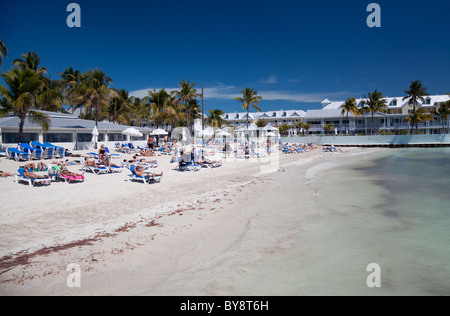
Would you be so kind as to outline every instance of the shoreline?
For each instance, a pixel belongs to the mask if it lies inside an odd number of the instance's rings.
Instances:
[[[183,180],[183,190],[190,191],[187,195],[165,203],[163,201],[148,208],[147,200],[143,198],[143,203],[131,203],[131,209],[141,207],[137,212],[129,212],[124,216],[120,216],[92,234],[84,234],[83,238],[73,239],[69,242],[49,245],[33,250],[18,252],[16,258],[3,261],[4,266],[0,268],[1,292],[7,295],[33,295],[39,293],[46,295],[68,295],[101,294],[95,291],[89,292],[89,280],[99,280],[103,274],[109,275],[108,271],[125,270],[142,265],[146,265],[154,259],[148,257],[149,248],[157,247],[156,253],[164,253],[167,258],[173,258],[198,244],[198,238],[213,226],[219,235],[214,237],[215,254],[226,253],[226,248],[233,244],[233,239],[245,230],[245,208],[252,214],[251,206],[258,197],[258,192],[261,188],[274,181],[272,175],[286,171],[286,167],[314,164],[321,158],[329,159],[329,157],[369,153],[373,150],[350,150],[346,153],[324,153],[319,149],[308,153],[281,155],[278,171],[270,174],[260,174],[260,169],[258,165],[228,165],[215,169],[202,170],[198,173],[176,173],[172,176]],[[69,289],[65,283],[67,264],[80,263],[84,283],[88,284],[78,289]],[[131,200],[139,196],[146,190],[164,192],[181,189],[169,185],[160,191],[157,185],[149,185],[125,183],[134,187],[137,192],[129,192]],[[192,182],[200,186],[198,177],[205,171],[211,171],[200,180],[202,184],[200,190],[193,190]],[[90,175],[88,181],[93,183],[101,177],[108,177],[113,175],[99,176]],[[178,249],[169,254],[163,249],[164,243],[169,243],[168,249]],[[137,259],[130,260],[137,264],[129,263],[126,257],[135,256],[138,252]],[[123,289],[115,290],[112,295],[126,293]],[[146,276],[155,283],[157,276]],[[225,178],[220,181],[216,179],[221,176]],[[131,295],[136,294],[129,288]],[[234,233],[228,234],[230,228]],[[232,175],[224,176],[231,171]],[[96,205],[95,200],[89,203]],[[124,173],[119,178],[125,178]],[[98,288],[93,284],[92,289]],[[157,269],[164,270],[164,266]],[[210,256],[204,252],[205,257]]]

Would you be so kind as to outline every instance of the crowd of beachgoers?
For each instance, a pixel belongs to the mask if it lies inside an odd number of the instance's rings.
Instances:
[[[163,176],[163,170],[158,173],[149,171],[149,169],[158,167],[158,161],[151,157],[162,156],[167,156],[176,171],[198,171],[204,168],[216,168],[222,166],[222,159],[244,159],[269,157],[274,153],[303,153],[320,147],[309,143],[304,144],[284,143],[280,140],[258,138],[253,140],[243,139],[223,139],[193,140],[189,142],[166,139],[159,140],[150,136],[146,146],[129,143],[115,143],[113,150],[101,144],[97,150],[76,153],[64,148],[47,143],[33,142],[29,144],[20,144],[15,148],[8,148],[5,153],[7,158],[21,162],[17,170],[0,171],[0,177],[15,177],[15,182],[25,182],[31,185],[40,184],[49,184],[53,181],[84,182],[86,172],[97,174],[118,173],[127,168],[132,173],[127,176],[128,180],[142,180],[149,183]],[[79,172],[69,171],[68,166],[80,165]],[[50,148],[54,150],[54,156],[43,156]],[[338,151],[333,146],[323,150]],[[49,158],[50,162],[39,159]],[[120,156],[125,153],[126,158]]]

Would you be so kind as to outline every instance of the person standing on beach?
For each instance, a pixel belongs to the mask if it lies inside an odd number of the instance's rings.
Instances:
[[[147,146],[152,152],[154,148],[154,144],[155,140],[150,134],[147,142]]]

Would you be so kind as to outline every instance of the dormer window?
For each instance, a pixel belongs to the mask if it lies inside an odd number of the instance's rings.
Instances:
[[[363,108],[365,105],[365,101],[361,101],[359,104],[359,107]]]
[[[229,115],[227,114],[226,113],[225,119],[229,119]]]
[[[273,112],[272,117],[276,117],[276,112]]]
[[[236,114],[236,115],[235,119],[239,119],[239,114]]]
[[[429,97],[425,99],[425,103],[428,105],[432,104],[431,103],[431,97],[430,99]]]
[[[283,112],[282,117],[286,117],[287,115],[287,113],[285,112]]]
[[[394,99],[392,102],[392,106],[397,106],[397,99]]]

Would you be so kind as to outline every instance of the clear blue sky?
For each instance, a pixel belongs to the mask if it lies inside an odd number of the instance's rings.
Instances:
[[[205,108],[220,108],[225,111],[241,111],[241,106],[233,98],[246,86],[256,89],[264,98],[261,104],[263,110],[318,108],[322,99],[342,100],[352,97],[360,97],[378,88],[385,96],[401,96],[412,81],[421,79],[431,94],[443,94],[450,91],[450,1],[391,0],[375,1],[354,0],[332,1],[248,1],[244,0],[210,1],[151,1],[59,0],[21,1],[2,1],[0,5],[0,37],[9,48],[9,58],[4,61],[3,71],[9,69],[11,61],[27,51],[35,51],[41,58],[41,66],[47,67],[52,78],[58,78],[57,73],[71,66],[82,71],[92,68],[100,68],[113,79],[115,88],[124,88],[139,96],[147,89],[176,88],[179,80],[184,79],[205,86]],[[366,7],[371,1],[381,5],[381,28],[369,28],[366,23],[367,16]],[[81,5],[81,28],[68,28],[66,7],[71,1]]]

